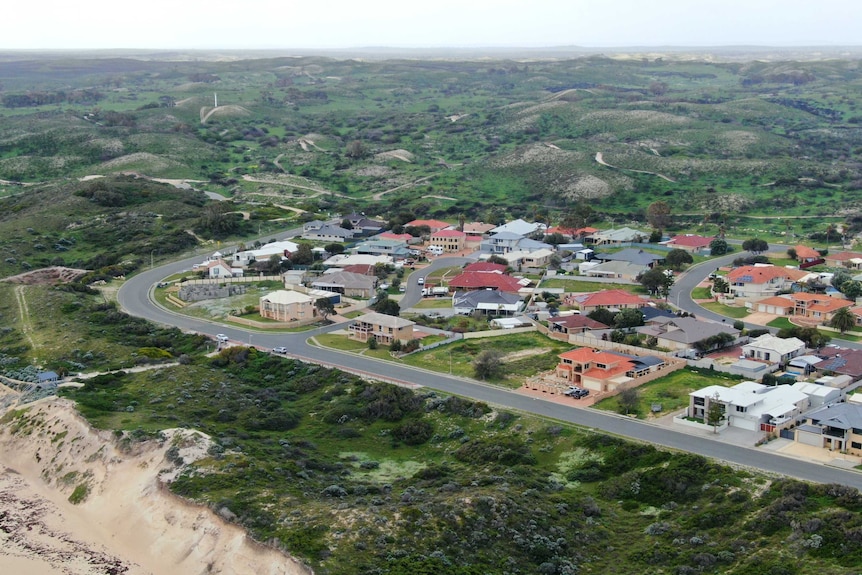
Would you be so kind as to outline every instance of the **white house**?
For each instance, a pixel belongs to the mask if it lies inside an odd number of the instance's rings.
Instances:
[[[539,231],[545,230],[546,226],[541,223],[531,223],[521,219],[517,219],[506,223],[490,230],[490,234],[498,234],[504,232],[511,232],[520,236],[527,236]]]
[[[300,246],[294,242],[285,240],[267,243],[257,249],[234,252],[233,261],[234,266],[246,267],[256,261],[267,261],[273,255],[278,255],[284,258],[297,251]]]
[[[717,402],[721,404],[728,426],[754,431],[765,431],[770,432],[789,426],[811,406],[809,396],[797,389],[785,385],[771,387],[749,381],[744,381],[730,388],[714,385],[690,393],[690,404],[686,415],[707,421],[711,402]]]
[[[242,276],[243,274],[243,269],[233,268],[223,260],[219,259],[220,260],[211,261],[206,264],[207,270],[207,276],[210,278],[220,278]]]
[[[778,364],[785,364],[795,357],[802,354],[806,348],[804,342],[797,338],[779,338],[771,334],[765,334],[751,340],[746,344],[741,347],[746,358],[756,359]]]

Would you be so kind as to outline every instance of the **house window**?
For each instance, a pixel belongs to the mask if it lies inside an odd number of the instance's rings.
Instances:
[[[860,449],[862,449],[862,443],[858,442],[851,442],[851,448],[859,450]]]
[[[856,428],[852,428],[852,433],[856,435],[862,435],[862,429]]]
[[[698,405],[701,406],[705,405],[705,399],[701,397],[695,397],[694,400],[694,405]]]
[[[735,408],[736,412],[739,412],[744,413],[746,410],[747,409],[743,406],[736,405]]]
[[[768,361],[769,360],[771,359],[771,354],[768,352],[764,352],[764,359]]]

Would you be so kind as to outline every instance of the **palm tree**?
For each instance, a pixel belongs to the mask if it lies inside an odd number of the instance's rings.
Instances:
[[[849,307],[844,307],[837,310],[829,322],[830,326],[839,330],[841,334],[842,334],[851,329],[856,325],[856,316],[850,311]]]

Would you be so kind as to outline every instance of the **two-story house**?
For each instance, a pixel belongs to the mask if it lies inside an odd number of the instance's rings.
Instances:
[[[751,381],[744,381],[730,388],[716,385],[709,386],[689,393],[690,401],[686,416],[708,421],[711,404],[717,402],[724,414],[725,420],[722,424],[752,431],[762,431],[771,432],[789,427],[810,407],[809,397],[804,393],[787,385],[777,386],[767,386]]]
[[[653,356],[636,356],[583,347],[559,355],[560,360],[556,368],[556,377],[566,380],[570,384],[597,392],[613,392],[620,386],[665,367],[665,362],[661,358]]]
[[[350,324],[348,332],[349,338],[361,341],[367,341],[373,337],[378,343],[386,345],[390,344],[396,339],[403,343],[413,339],[413,328],[415,322],[394,316],[373,312],[359,317]]]
[[[807,414],[805,423],[795,429],[795,441],[804,444],[819,447],[833,451],[840,451],[855,455],[862,455],[862,404],[852,401],[844,403],[829,404]]]
[[[738,267],[729,272],[726,278],[730,286],[731,293],[736,297],[755,300],[773,296],[782,291],[790,291],[793,284],[809,274],[805,271],[770,265],[761,265],[757,264]]]

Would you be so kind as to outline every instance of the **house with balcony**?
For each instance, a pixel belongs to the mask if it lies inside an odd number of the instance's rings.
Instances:
[[[596,392],[615,392],[621,385],[630,384],[634,381],[666,367],[665,360],[655,356],[637,356],[583,347],[559,355],[560,360],[555,371],[556,377],[566,381],[568,385],[578,386]]]
[[[372,312],[358,318],[349,325],[348,332],[349,338],[365,342],[374,337],[379,344],[390,345],[395,339],[404,343],[412,339],[414,322],[395,316]]]
[[[752,431],[772,432],[791,427],[810,406],[810,398],[804,393],[787,385],[775,386],[767,386],[751,381],[744,381],[732,387],[713,385],[689,393],[690,401],[686,416],[707,422],[711,404],[717,401],[725,417],[724,425]]]
[[[259,300],[259,314],[264,318],[282,322],[310,320],[316,316],[316,310],[314,304],[315,298],[300,292],[285,290],[279,290],[263,296]]]
[[[839,297],[833,297],[829,295],[799,292],[795,293],[790,296],[794,303],[793,315],[814,320],[818,323],[823,324],[828,323],[839,309],[852,307],[855,304],[849,300]]]
[[[445,229],[431,234],[429,241],[430,245],[440,246],[444,252],[451,253],[460,252],[466,248],[466,234],[461,231],[453,229]]]
[[[802,444],[818,447],[831,451],[844,452],[854,455],[862,455],[862,404],[852,401],[842,403],[834,403],[825,405],[807,414],[804,423],[795,429],[795,441]]]
[[[465,234],[465,245],[469,248],[477,248],[490,232],[496,226],[492,224],[487,224],[480,222],[472,222],[470,223],[465,223],[463,227],[463,231]]]
[[[757,264],[738,267],[729,272],[726,279],[730,287],[730,292],[736,297],[753,300],[758,300],[777,295],[780,292],[789,292],[794,284],[810,274],[805,271],[770,265],[761,265]]]

